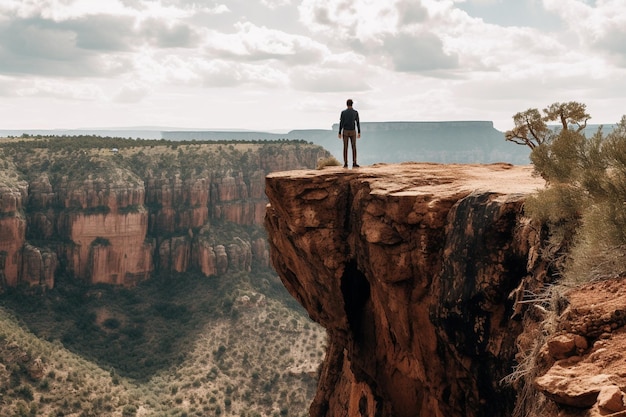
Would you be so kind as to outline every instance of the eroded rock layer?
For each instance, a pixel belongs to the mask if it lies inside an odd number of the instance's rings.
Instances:
[[[532,168],[504,164],[482,165],[407,164],[379,165],[352,170],[329,168],[319,171],[294,171],[270,174],[266,179],[266,192],[270,201],[264,221],[269,234],[271,261],[288,290],[307,310],[311,317],[328,329],[328,349],[311,415],[317,417],[510,416],[515,400],[514,390],[498,382],[511,371],[516,351],[515,341],[523,329],[509,295],[537,268],[539,237],[522,213],[525,196],[543,186],[543,181],[531,175]]]
[[[269,252],[262,227],[267,199],[264,193],[264,177],[272,168],[291,169],[313,168],[319,158],[328,155],[321,147],[305,144],[278,143],[274,144],[241,144],[237,145],[187,144],[178,148],[137,146],[113,153],[101,152],[97,149],[72,147],[61,153],[42,147],[0,152],[0,161],[7,169],[0,171],[0,290],[22,284],[53,288],[56,274],[64,273],[90,283],[102,283],[130,286],[148,278],[155,271],[200,271],[204,276],[221,275],[231,271],[250,271],[254,266],[269,267]]]
[[[550,401],[534,406],[536,415],[567,417],[579,417],[622,416],[626,415],[626,312],[626,279],[622,277],[584,284],[570,289],[563,294],[562,303],[563,309],[553,321],[555,327],[547,337],[535,336],[539,349],[536,359],[538,377],[534,378],[534,387]]]

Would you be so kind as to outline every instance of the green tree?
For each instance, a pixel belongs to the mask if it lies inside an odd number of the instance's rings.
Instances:
[[[587,122],[591,117],[586,111],[586,105],[581,103],[575,102],[560,103],[556,102],[544,109],[543,111],[545,115],[544,119],[547,121],[558,121],[561,123],[563,130],[568,130],[573,125],[577,126],[576,131],[580,133],[582,131],[586,128]]]
[[[575,102],[560,103],[556,102],[543,109],[543,115],[537,108],[531,108],[523,112],[516,113],[513,117],[515,127],[511,130],[505,132],[505,139],[514,143],[528,146],[531,150],[547,142],[553,138],[554,132],[546,123],[557,121],[561,124],[563,131],[573,130],[578,133],[582,132],[586,128],[587,122],[591,117],[586,111],[586,105],[581,103]],[[577,129],[570,129],[573,125]]]
[[[600,129],[588,139],[583,132],[589,117],[584,110],[585,106],[578,103],[555,104],[545,110],[547,117],[561,121],[563,128],[548,140],[533,147],[530,157],[535,169],[547,181],[548,186],[526,201],[526,212],[548,227],[552,246],[562,259],[563,275],[571,281],[579,282],[607,278],[626,273],[626,204],[626,115],[607,136]]]
[[[528,109],[527,111],[516,113],[513,117],[515,126],[512,130],[505,132],[505,139],[514,143],[528,146],[532,149],[541,144],[544,143],[550,131],[538,109]]]

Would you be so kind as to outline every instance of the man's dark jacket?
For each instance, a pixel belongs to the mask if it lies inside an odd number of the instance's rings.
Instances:
[[[360,133],[360,123],[359,116],[357,111],[350,107],[341,112],[340,118],[339,129],[339,134],[344,130],[358,130],[358,133]]]

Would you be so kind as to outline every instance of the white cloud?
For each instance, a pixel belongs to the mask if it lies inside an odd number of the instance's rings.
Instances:
[[[536,68],[561,59],[561,55],[554,51],[567,51],[567,47],[556,39],[537,30],[529,28],[518,28],[511,30],[496,25],[488,24],[476,19],[458,17],[452,18],[453,22],[441,35],[445,50],[459,57],[459,65],[465,72],[474,71],[504,71],[508,77],[513,72],[524,71],[528,68]]]
[[[265,5],[271,9],[275,9],[277,8],[286,6],[291,4],[291,0],[261,0],[261,4]]]
[[[136,62],[137,68],[141,68],[138,78],[142,79],[144,82],[162,84],[200,85],[202,82],[202,70],[203,60],[192,56],[183,56],[175,54],[148,54],[142,56],[140,61]]]
[[[75,100],[82,101],[93,101],[106,99],[101,87],[91,83],[71,83],[54,80],[39,78],[26,81],[22,81],[15,86],[14,92],[16,96],[23,97],[43,97],[54,98],[67,101],[71,101]]]
[[[216,87],[220,88],[229,87],[238,87],[245,88],[250,85],[263,86],[272,88],[283,87],[287,81],[286,75],[283,72],[273,69],[271,65],[262,65],[228,61],[222,60],[213,60],[209,62],[203,62],[201,68],[197,68],[199,73],[202,78],[203,86],[208,87]]]
[[[217,15],[225,13],[230,12],[230,10],[227,6],[223,4],[219,4],[211,8],[207,8],[203,10],[210,14],[215,14]]]
[[[165,48],[178,47],[192,48],[198,44],[200,35],[195,29],[189,25],[179,22],[168,23],[157,19],[147,19],[142,22],[139,30],[139,34],[144,36],[147,41],[155,46]]]
[[[125,85],[117,92],[113,98],[114,102],[125,103],[137,103],[141,101],[149,95],[150,91],[147,86],[133,82]]]
[[[123,40],[125,36],[118,31],[118,35],[101,38],[98,32],[81,31],[80,26],[62,25],[43,19],[32,18],[0,23],[0,73],[9,74],[31,74],[73,77],[96,76],[113,76],[131,70],[130,61],[125,54],[127,45]],[[108,55],[111,51],[117,49],[118,54]],[[98,48],[105,52],[97,53]]]
[[[399,19],[399,25],[402,26],[420,23],[427,19],[428,15],[427,9],[422,6],[421,3],[410,0],[400,0],[397,4],[398,13]]]
[[[369,64],[382,66],[391,65],[396,71],[431,73],[454,69],[459,65],[456,53],[447,49],[438,32],[445,32],[436,22],[447,28],[446,19],[439,16],[443,13],[447,13],[451,10],[449,1],[443,8],[441,2],[427,3],[428,8],[418,2],[402,0],[387,3],[373,0],[356,0],[350,3],[340,0],[304,0],[300,7],[301,21],[329,40],[335,52],[341,52],[342,48],[349,48],[368,57]]]
[[[243,22],[235,25],[236,33],[230,34],[212,32],[207,35],[207,47],[210,53],[223,58],[239,59],[250,61],[271,59],[288,61],[293,64],[310,64],[320,61],[328,52],[327,48],[322,44],[304,36],[290,34],[279,30],[257,26],[249,22]]]
[[[226,113],[242,106],[254,113],[245,128],[276,123],[283,129],[284,118],[303,124],[291,128],[329,127],[348,95],[356,100],[366,120],[396,120],[497,119],[509,122],[511,114],[529,107],[541,107],[555,101],[578,100],[616,121],[626,81],[626,3],[621,0],[302,0],[221,1],[173,0],[0,0],[0,93],[6,120],[19,124],[20,118],[26,121],[24,102],[52,120],[70,118],[69,111],[80,112],[86,102],[92,103],[89,113],[95,125],[100,120],[140,118],[145,123],[154,120],[201,125],[205,102],[211,101],[212,117],[221,122],[240,118]],[[306,103],[316,108],[307,114]],[[525,16],[511,16],[511,9]]]
[[[543,0],[545,7],[562,18],[567,24],[569,29],[577,35],[579,45],[592,49],[599,49],[605,52],[620,65],[626,67],[626,2],[619,0],[598,0],[593,5],[581,0]]]
[[[120,2],[116,0],[98,1],[79,0],[0,0],[0,10],[4,13],[21,18],[40,17],[44,19],[59,21],[77,18],[91,14],[99,14],[124,15],[128,14],[128,9]]]
[[[436,35],[427,32],[418,34],[401,33],[395,36],[388,36],[384,41],[384,51],[390,55],[395,70],[405,72],[426,72],[450,69],[454,69],[458,67],[458,57],[454,54],[446,54],[443,50],[443,42]]]
[[[291,85],[298,90],[314,92],[356,92],[369,90],[370,86],[364,81],[360,68],[357,66],[347,66],[343,69],[311,68],[303,68],[292,71],[291,78]]]
[[[340,42],[346,39],[359,39],[366,42],[371,38],[394,29],[398,21],[398,16],[394,3],[383,2],[376,0],[355,0],[350,2],[343,0],[303,0],[299,7],[300,17],[301,22],[312,30],[320,33],[328,38],[339,38]]]

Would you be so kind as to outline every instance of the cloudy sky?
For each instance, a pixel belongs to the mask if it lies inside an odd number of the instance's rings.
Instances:
[[[159,126],[186,128],[227,128],[281,131],[310,128],[328,129],[336,122],[347,98],[353,98],[363,121],[392,121],[491,120],[500,131],[512,128],[512,114],[533,107],[542,108],[552,103],[574,100],[585,103],[594,123],[615,123],[626,113],[626,0],[0,0],[0,129]]]

